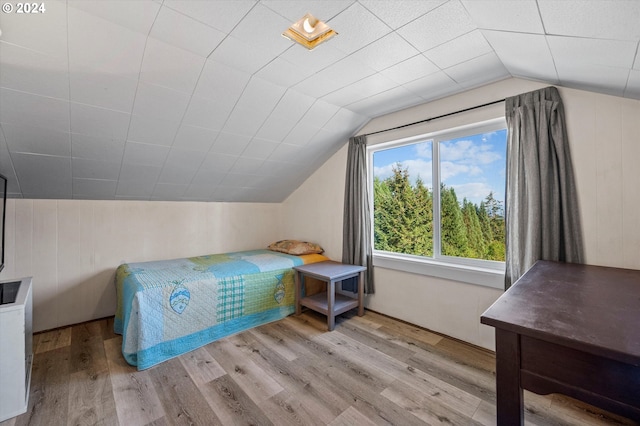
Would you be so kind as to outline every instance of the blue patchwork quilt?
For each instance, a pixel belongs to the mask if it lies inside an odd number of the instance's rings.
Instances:
[[[117,268],[116,283],[118,300],[114,326],[115,332],[123,336],[122,352],[127,362],[142,370],[226,336],[288,316],[295,311],[294,266],[328,260],[324,255],[310,255],[296,256],[265,250],[256,250],[161,261],[123,264]]]

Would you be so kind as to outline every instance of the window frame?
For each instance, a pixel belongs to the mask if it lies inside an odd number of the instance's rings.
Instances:
[[[441,255],[440,185],[441,181],[440,170],[440,143],[466,136],[507,129],[505,116],[492,119],[430,132],[367,146],[367,170],[371,225],[371,240],[373,246],[375,239],[374,235],[373,164],[373,156],[375,152],[392,148],[423,142],[432,141],[432,177],[433,223],[433,257],[383,251],[372,248],[374,266],[392,269],[485,286],[500,289],[504,289],[505,262]]]

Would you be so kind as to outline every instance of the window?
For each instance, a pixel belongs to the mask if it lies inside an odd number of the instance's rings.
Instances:
[[[369,147],[369,164],[373,210],[373,224],[374,264],[502,288],[505,252],[504,231],[504,205],[507,131],[504,119],[500,119]]]

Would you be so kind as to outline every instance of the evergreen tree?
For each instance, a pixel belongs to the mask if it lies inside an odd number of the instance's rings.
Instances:
[[[393,176],[389,179],[389,184],[394,203],[392,207],[396,209],[395,219],[393,223],[396,235],[394,239],[394,245],[401,253],[412,253],[411,248],[411,236],[413,217],[413,213],[415,206],[415,202],[413,198],[413,192],[409,180],[408,169],[402,169],[401,164],[397,164],[393,171]]]
[[[489,215],[485,204],[483,200],[477,210],[477,214],[485,242],[490,242],[494,240],[493,233],[491,227]]]
[[[393,175],[383,181],[374,178],[374,248],[381,250],[427,256],[432,256],[432,204],[431,195],[421,179],[417,179],[415,188],[410,185],[408,170],[397,163],[393,168]]]
[[[477,212],[476,206],[465,198],[463,199],[462,214],[463,221],[465,225],[468,244],[468,249],[465,257],[481,259],[485,257],[487,246],[485,242]]]
[[[425,256],[433,256],[433,217],[432,196],[420,177],[417,177],[414,193],[416,210],[414,214],[416,221],[416,226],[413,231],[414,250],[413,254],[419,254]]]
[[[393,175],[383,180],[376,177],[374,181],[374,247],[378,250],[426,256],[433,256],[433,195],[418,176],[415,185],[411,185],[408,169],[398,163],[393,168]],[[460,206],[454,189],[441,184],[441,251],[443,255],[503,261],[505,257],[503,205],[501,201],[497,200],[492,192],[477,206],[465,198]]]
[[[395,234],[393,226],[393,222],[395,214],[395,210],[391,193],[388,184],[375,177],[374,180],[374,248],[378,250],[389,251],[394,251],[392,240]]]
[[[374,184],[374,215],[376,222],[374,229],[375,249],[404,253],[406,246],[405,242],[407,239],[406,231],[408,199],[411,193],[407,170],[401,169],[399,164],[393,167],[393,175],[383,181],[378,180],[376,185]]]
[[[492,260],[504,261],[506,252],[505,245],[505,231],[504,210],[501,201],[495,199],[493,192],[490,192],[488,196],[485,199],[485,204],[489,218],[489,222],[493,238],[488,246],[487,259]]]
[[[462,214],[457,199],[454,188],[447,188],[441,184],[441,251],[443,255],[463,257],[466,256],[468,249],[468,242],[466,234],[466,229],[462,218]]]

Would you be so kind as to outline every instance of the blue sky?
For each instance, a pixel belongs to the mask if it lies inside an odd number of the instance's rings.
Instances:
[[[475,135],[440,142],[441,177],[444,184],[455,188],[460,203],[464,197],[476,204],[480,203],[492,190],[496,199],[504,202],[504,184],[506,168],[506,129],[493,132]],[[384,179],[392,175],[392,168],[397,163],[401,163],[404,167],[408,167],[410,177],[413,183],[418,175],[422,178],[427,187],[432,188],[432,143],[429,141],[375,152],[373,163],[375,176]]]

